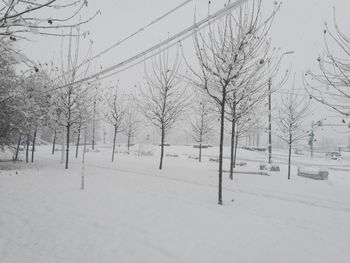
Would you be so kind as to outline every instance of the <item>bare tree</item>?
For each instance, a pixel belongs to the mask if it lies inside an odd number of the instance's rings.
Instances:
[[[161,53],[153,60],[149,69],[145,68],[145,72],[147,83],[147,89],[141,92],[139,102],[140,109],[145,116],[155,127],[159,128],[161,135],[161,149],[159,169],[163,169],[164,144],[166,136],[185,108],[187,103],[186,88],[182,84],[182,80],[179,73],[181,66],[181,57],[178,49],[176,52],[173,63],[170,62],[170,51],[166,50],[165,52]]]
[[[278,112],[279,114],[277,123],[279,135],[280,138],[288,144],[288,180],[290,180],[291,160],[291,153],[293,144],[298,141],[308,136],[308,132],[305,128],[303,122],[309,111],[310,105],[310,101],[303,96],[298,96],[298,94],[295,94],[295,77],[293,83],[288,95],[283,96],[280,103]]]
[[[85,89],[86,90],[82,90],[81,96],[77,97],[76,108],[77,116],[76,120],[74,124],[75,132],[77,133],[76,152],[75,157],[77,158],[78,157],[80,142],[82,134],[82,131],[85,130],[85,135],[86,133],[86,129],[88,125],[88,123],[91,119],[91,113],[94,109],[91,109],[92,99],[91,92],[89,96],[89,91]],[[95,118],[94,114],[92,118]]]
[[[73,34],[71,29],[71,35],[68,42],[67,53],[67,62],[63,58],[63,51],[61,51],[61,70],[60,81],[65,85],[55,90],[55,96],[57,99],[56,105],[57,109],[57,114],[60,118],[61,125],[65,128],[66,144],[65,169],[68,169],[69,157],[69,149],[71,137],[71,129],[78,124],[82,113],[88,111],[91,110],[94,100],[91,91],[99,82],[87,83],[82,83],[71,85],[77,77],[84,76],[88,73],[90,64],[87,62],[91,50],[91,46],[87,55],[80,62],[79,55],[80,51],[79,48],[80,44],[79,27],[77,29],[78,34]],[[62,50],[63,48],[63,42],[62,44]],[[64,66],[65,62],[67,66]]]
[[[199,153],[198,157],[199,161],[200,163],[202,159],[202,150],[203,142],[208,139],[211,135],[213,131],[212,120],[212,116],[211,114],[212,110],[208,101],[204,99],[200,99],[196,104],[194,108],[194,115],[195,115],[191,123],[192,132],[192,136],[195,142],[198,143]]]
[[[194,36],[194,40],[200,71],[191,70],[197,78],[195,85],[205,90],[217,105],[220,113],[220,135],[219,158],[218,204],[222,206],[222,181],[224,127],[226,104],[231,97],[235,105],[239,87],[250,87],[250,83],[255,83],[258,79],[258,76],[263,77],[270,51],[270,45],[267,39],[267,35],[279,6],[276,5],[271,15],[264,21],[261,17],[261,0],[255,0],[248,4],[244,4],[237,13],[227,15],[219,25],[211,25],[207,31],[195,32]],[[250,96],[248,91],[245,96]],[[259,85],[253,84],[254,88]]]
[[[240,11],[239,21],[239,25],[244,31],[255,30],[256,36],[251,41],[250,45],[245,45],[245,53],[249,55],[242,64],[242,73],[238,75],[234,82],[230,93],[227,99],[227,119],[231,124],[231,131],[230,174],[230,179],[233,180],[233,170],[235,167],[237,150],[236,149],[238,138],[235,138],[235,134],[239,133],[237,125],[240,120],[250,116],[259,105],[268,97],[277,90],[284,85],[285,81],[288,79],[289,71],[287,70],[276,82],[272,88],[272,78],[278,76],[280,66],[283,56],[292,52],[279,53],[281,49],[271,48],[267,35],[270,27],[266,28],[266,30],[250,29],[251,20],[259,19],[260,12],[251,17],[247,12],[250,10]],[[264,21],[270,26],[270,20]],[[241,130],[246,126],[241,124]],[[267,26],[263,22],[260,26]],[[274,14],[268,19],[272,19]],[[264,60],[263,64],[259,63]]]
[[[32,140],[32,144],[31,161],[33,163],[38,130],[43,126],[47,125],[49,117],[50,99],[50,95],[45,91],[49,88],[44,84],[48,82],[48,76],[43,72],[39,72],[32,75],[23,83],[23,97],[27,106],[27,123],[28,131],[33,130]],[[29,141],[30,136],[28,136]]]
[[[33,71],[33,74],[38,72],[41,65],[32,61],[14,48],[9,42],[21,39],[29,39],[34,35],[57,36],[61,37],[66,36],[72,37],[72,32],[68,32],[74,27],[78,27],[91,21],[101,11],[98,11],[93,15],[87,18],[81,18],[81,12],[88,4],[88,0],[69,0],[64,2],[56,0],[34,0],[30,1],[14,0],[4,1],[0,5],[0,52],[2,57],[6,54],[11,54],[11,62],[22,63],[31,68],[24,72]],[[11,125],[11,130],[15,129],[20,133],[26,133],[28,138],[33,137],[33,143],[35,140],[35,136],[28,135],[28,131],[24,131],[20,126],[25,122],[26,117],[19,102],[16,94],[20,93],[21,83],[26,77],[24,75],[16,74],[11,78],[12,82],[17,82],[16,89],[12,89],[11,94],[7,94],[5,98],[0,97],[0,103],[4,105],[8,105],[12,102],[16,101],[16,106],[11,108],[11,115],[16,117],[11,121],[6,122]],[[41,89],[34,88],[35,97],[47,95],[46,91],[43,93]],[[83,32],[77,31],[77,35],[86,37],[89,33],[87,31]],[[32,160],[34,160],[34,150],[35,144],[32,146]],[[33,125],[34,133],[36,135],[35,128],[39,125]],[[5,112],[10,112],[7,107]],[[1,90],[3,87],[3,83],[1,83]],[[18,153],[16,153],[16,158],[18,157]],[[53,137],[55,142],[56,136]],[[17,149],[20,147],[18,143]],[[3,70],[0,75],[3,75]],[[19,138],[18,142],[22,141]],[[54,132],[56,135],[56,128]]]
[[[231,88],[230,83],[236,79],[240,67],[236,67],[241,61],[245,59],[243,52],[240,52],[241,48],[237,47],[233,47],[235,43],[233,34],[230,39],[231,27],[229,28],[227,18],[222,28],[219,28],[217,34],[210,29],[207,33],[207,39],[205,39],[203,35],[197,32],[194,39],[196,50],[196,54],[201,68],[200,72],[191,71],[196,75],[198,80],[195,85],[205,90],[208,94],[216,103],[220,113],[220,134],[219,157],[219,173],[218,196],[218,204],[222,206],[222,178],[223,156],[224,125],[225,119],[225,111],[226,101]]]
[[[230,174],[229,176],[232,181],[233,178],[233,170],[235,167],[236,161],[235,163],[236,150],[235,150],[238,140],[237,135],[242,132],[247,125],[247,123],[243,123],[249,119],[250,119],[251,115],[256,107],[265,99],[269,92],[265,88],[268,80],[264,77],[266,72],[264,67],[260,67],[259,70],[260,72],[253,70],[246,75],[250,75],[251,74],[255,76],[249,76],[249,79],[242,81],[242,85],[233,89],[227,101],[227,107],[226,118],[231,124],[230,131],[231,137],[230,144],[231,142],[230,159]]]
[[[325,25],[324,34],[325,51],[317,59],[319,68],[318,72],[309,71],[304,74],[304,86],[309,95],[318,102],[328,107],[346,117],[350,116],[350,41],[350,37],[341,31],[334,16],[334,30],[330,29],[327,24]]]
[[[92,120],[92,150],[96,149],[95,148],[96,140],[96,134],[97,118],[97,114],[98,114],[97,110],[98,102],[100,101],[100,97],[98,92],[98,88],[96,84],[95,88],[95,92],[93,100],[93,108],[92,113],[93,111]]]
[[[114,162],[114,160],[116,141],[117,133],[121,127],[123,118],[125,113],[125,104],[122,96],[119,94],[118,89],[118,85],[116,85],[114,89],[111,90],[111,93],[107,99],[107,108],[106,119],[108,123],[112,125],[114,130],[113,137],[112,158],[112,162]]]
[[[276,76],[279,71],[278,67],[276,72],[272,72],[268,70],[269,79],[268,80],[268,98],[267,96],[268,104],[267,102],[268,110],[268,121],[267,125],[268,133],[268,163],[272,165],[272,113],[274,108],[275,108],[272,104],[272,95],[277,91],[282,88],[288,79],[289,78],[290,70],[287,70],[285,75],[280,79],[276,78]],[[289,55],[294,54],[294,51],[289,51],[282,53],[280,56],[280,61],[285,55]]]
[[[75,157],[78,158],[79,149],[80,143],[81,132],[83,123],[83,119],[81,115],[78,117],[77,126],[77,135],[76,150]]]
[[[251,127],[254,124],[253,121],[252,115],[254,114],[254,111],[251,111],[249,115],[242,116],[242,118],[239,118],[237,121],[236,126],[236,130],[235,141],[234,150],[233,167],[235,167],[236,166],[237,156],[238,143],[240,138],[245,134],[247,133],[247,132]]]
[[[250,107],[248,111],[244,111],[243,109],[238,109],[237,112],[239,112],[244,113],[235,117],[235,126],[234,133],[235,131],[234,140],[232,143],[232,130],[233,132],[232,126],[228,128],[228,132],[231,136],[231,151],[230,170],[230,178],[232,181],[233,177],[233,170],[236,166],[237,154],[238,143],[240,138],[247,134],[250,129],[256,125],[256,123],[261,116],[256,110],[258,105],[253,105],[255,106]]]
[[[138,131],[139,126],[139,122],[140,122],[137,115],[136,106],[132,97],[128,101],[128,105],[126,110],[125,115],[123,126],[123,130],[122,128],[124,134],[127,138],[127,151],[129,155],[130,153],[130,147],[132,139],[135,137]]]

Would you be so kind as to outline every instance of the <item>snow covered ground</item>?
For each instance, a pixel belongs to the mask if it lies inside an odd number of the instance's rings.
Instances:
[[[328,181],[316,181],[296,176],[296,167],[293,167],[292,180],[287,182],[285,154],[278,151],[274,159],[281,164],[281,172],[269,172],[270,176],[236,174],[232,182],[225,173],[224,188],[224,206],[217,206],[217,163],[209,162],[209,156],[217,156],[217,148],[205,149],[203,164],[187,157],[197,155],[197,150],[190,147],[166,147],[166,153],[179,155],[179,157],[165,157],[164,171],[157,171],[158,156],[144,156],[117,154],[115,163],[110,162],[110,147],[98,147],[99,151],[87,153],[85,167],[85,190],[80,189],[82,172],[81,157],[72,160],[71,167],[67,172],[59,162],[60,152],[51,157],[49,146],[38,147],[35,165],[20,163],[0,163],[0,263],[26,263],[77,262],[81,263],[136,262],[162,263],[167,262],[305,262],[309,263],[348,262],[350,255],[350,171],[338,171],[350,167],[350,163],[346,158],[340,162],[321,159],[307,160],[305,156],[295,157],[296,163],[319,164],[331,167]],[[266,159],[266,154],[239,150],[240,159],[247,162],[248,166],[237,170],[258,171],[258,165]],[[228,159],[224,167],[228,169]]]

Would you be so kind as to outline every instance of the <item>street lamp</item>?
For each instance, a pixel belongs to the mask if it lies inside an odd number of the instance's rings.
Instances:
[[[269,77],[268,86],[268,111],[269,129],[269,141],[268,148],[269,152],[268,159],[268,163],[271,164],[272,162],[272,111],[271,94],[272,80],[272,76]],[[287,51],[289,52],[285,52],[281,55],[280,60],[281,61],[284,56],[287,55],[294,54],[294,51]]]

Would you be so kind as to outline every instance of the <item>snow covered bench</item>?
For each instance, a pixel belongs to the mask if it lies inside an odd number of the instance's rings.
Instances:
[[[304,177],[316,180],[328,180],[328,178],[329,172],[325,170],[315,167],[299,167],[298,170],[298,176]]]
[[[247,163],[245,162],[238,162],[237,161],[236,166],[246,167],[247,165]]]
[[[242,161],[240,162],[235,162],[237,163],[234,165],[238,166],[245,167],[247,166],[247,163]],[[211,158],[213,157],[209,158],[209,161],[212,162],[217,162],[218,164],[219,160],[218,158]],[[222,159],[230,159],[226,157],[225,157]]]
[[[233,173],[236,174],[241,174],[256,175],[266,176],[270,176],[270,174],[266,172],[260,171],[245,171],[237,170],[233,170]],[[227,170],[223,170],[223,173],[229,173],[231,172]]]
[[[278,165],[270,164],[260,164],[259,168],[261,169],[259,170],[264,170],[278,172],[280,171],[280,167]]]
[[[254,151],[265,152],[266,150],[266,148],[261,147],[247,146],[243,146],[242,149],[250,151]]]
[[[166,157],[171,157],[176,158],[180,156],[177,154],[166,154]]]
[[[193,145],[193,148],[199,149],[200,148],[205,149],[209,148],[209,145],[200,145],[202,146],[198,145]]]

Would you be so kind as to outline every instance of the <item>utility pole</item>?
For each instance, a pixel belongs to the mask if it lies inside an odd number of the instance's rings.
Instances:
[[[81,190],[84,190],[85,186],[85,160],[86,144],[86,128],[85,126],[84,139],[84,146],[83,151],[82,168],[81,185]]]
[[[269,117],[268,115],[269,127],[269,138],[268,152],[269,150],[268,163],[271,164],[272,162],[272,114],[271,97],[271,89],[272,81],[271,76],[268,83],[268,90],[269,94],[268,99],[268,111]]]
[[[96,99],[94,100],[93,113],[93,124],[92,139],[92,150],[94,150],[95,140],[95,122],[96,106]]]
[[[269,136],[268,134],[269,140],[268,149],[269,153],[268,158],[268,163],[271,164],[272,162],[272,100],[271,96],[272,90],[271,92],[272,84],[272,76],[270,76],[268,83],[268,124]],[[285,52],[282,54],[280,59],[282,60],[282,59],[285,55],[289,55],[294,54],[294,51],[287,51],[289,52]]]

